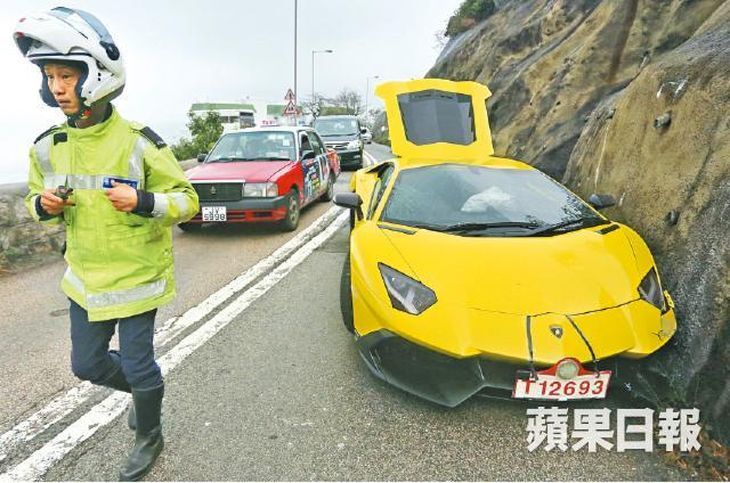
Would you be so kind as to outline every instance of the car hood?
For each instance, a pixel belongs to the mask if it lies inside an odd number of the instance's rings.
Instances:
[[[189,170],[186,174],[189,180],[194,181],[219,180],[243,180],[247,182],[260,182],[267,181],[278,172],[290,165],[293,161],[246,161],[244,162],[230,162],[206,163]]]
[[[403,258],[407,266],[393,268],[414,274],[420,281],[434,290],[440,302],[457,304],[475,309],[524,315],[552,313],[563,314],[578,314],[617,306],[637,299],[640,278],[631,246],[620,228],[604,234],[605,225],[546,237],[468,237],[423,230],[410,235],[385,229],[385,234]]]

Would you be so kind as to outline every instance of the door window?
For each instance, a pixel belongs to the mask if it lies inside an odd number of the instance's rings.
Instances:
[[[393,164],[391,164],[381,170],[378,179],[375,184],[368,211],[368,219],[371,219],[388,185],[389,180],[394,170]]]
[[[322,145],[316,134],[312,133],[309,134],[309,139],[312,147],[314,151],[315,155],[319,156],[320,155],[324,152]]]

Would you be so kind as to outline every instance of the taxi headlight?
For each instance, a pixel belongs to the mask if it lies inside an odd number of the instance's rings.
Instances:
[[[349,150],[355,149],[359,149],[361,146],[361,141],[356,139],[351,141],[347,144],[347,149],[351,149]]]
[[[570,359],[566,359],[558,363],[556,373],[559,378],[565,380],[569,380],[574,378],[578,375],[579,371],[579,366],[574,360]]]
[[[638,290],[641,298],[657,308],[661,311],[664,311],[665,307],[663,294],[662,290],[655,267],[652,267],[644,277],[639,285]]]
[[[378,266],[389,296],[391,303],[394,308],[414,315],[418,315],[423,312],[437,301],[436,295],[430,288],[386,265],[379,263]]]
[[[278,191],[277,184],[269,182],[270,183],[245,183],[243,187],[243,197],[274,197],[278,195]]]

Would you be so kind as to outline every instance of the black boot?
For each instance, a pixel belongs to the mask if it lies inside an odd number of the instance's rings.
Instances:
[[[164,384],[155,388],[146,390],[132,389],[133,400],[137,423],[135,444],[120,472],[120,481],[137,481],[149,472],[164,446],[160,417],[164,388]]]
[[[119,365],[118,360],[119,357],[117,351],[110,351],[110,354],[117,364],[117,369],[111,376],[99,384],[100,385],[124,392],[131,393],[131,387],[127,381]],[[136,418],[133,404],[131,404],[128,414],[128,425],[130,429],[135,430],[136,428]]]

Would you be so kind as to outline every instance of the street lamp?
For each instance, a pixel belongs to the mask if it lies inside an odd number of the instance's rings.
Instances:
[[[365,118],[367,122],[368,111],[369,91],[369,85],[370,79],[374,80],[379,79],[379,75],[376,75],[371,77],[369,76],[367,77],[366,82],[366,86],[365,107]]]
[[[329,49],[325,49],[327,50],[312,50],[312,102],[314,103],[316,102],[315,97],[315,54],[320,53],[333,53],[333,50]]]
[[[298,26],[298,1],[294,0],[294,87],[293,91],[294,95],[294,104],[296,112],[294,116],[294,125],[296,126],[298,123],[298,102],[297,79],[297,58]]]

